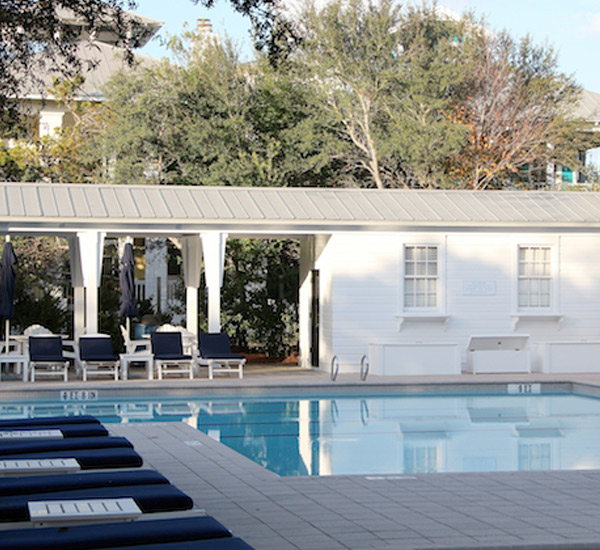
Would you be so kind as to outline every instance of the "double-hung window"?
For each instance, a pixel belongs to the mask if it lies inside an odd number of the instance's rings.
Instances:
[[[426,309],[430,310],[438,308],[440,300],[439,291],[439,268],[438,245],[406,245],[404,249],[404,308],[410,310]]]
[[[542,309],[550,311],[554,307],[553,300],[553,286],[552,249],[548,246],[519,246],[518,257],[518,309],[524,311],[535,309]]]

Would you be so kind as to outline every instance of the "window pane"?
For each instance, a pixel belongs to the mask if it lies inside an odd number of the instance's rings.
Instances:
[[[548,308],[552,307],[552,278],[551,247],[519,247],[519,270],[518,293],[518,306],[523,307],[540,308],[538,307]]]
[[[404,257],[404,307],[419,307],[426,308],[436,307],[437,302],[438,282],[438,267],[437,263],[438,253],[437,247],[433,246],[406,246]]]
[[[551,265],[549,262],[545,262],[543,265],[544,269],[542,274],[546,276],[550,276],[551,274]]]
[[[423,279],[416,279],[414,282],[415,288],[415,292],[420,293],[424,293],[426,290],[426,286],[427,280]]]
[[[526,261],[527,257],[527,248],[522,247],[520,248],[519,249],[519,260],[521,263]]]

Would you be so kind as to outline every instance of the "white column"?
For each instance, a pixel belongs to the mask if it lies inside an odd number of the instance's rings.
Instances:
[[[207,292],[208,294],[208,328],[209,332],[220,332],[221,328],[220,317],[221,308],[220,297],[220,290],[222,286],[223,279],[225,248],[226,244],[227,234],[216,232],[203,232],[201,234]]]
[[[186,328],[197,335],[198,333],[198,288],[200,284],[202,257],[202,242],[199,235],[184,237],[180,239],[183,264],[184,283],[186,288]]]
[[[79,239],[75,236],[68,236],[70,263],[71,283],[73,287],[73,336],[76,341],[85,332],[85,292],[83,280],[83,276],[81,266],[82,265],[79,246]]]
[[[81,264],[81,269],[85,291],[85,333],[98,333],[98,289],[100,285],[104,242],[105,233],[96,231],[86,231],[77,233],[79,244]]]
[[[310,367],[311,321],[310,317],[311,297],[311,289],[310,272],[314,265],[314,236],[303,236],[300,240],[299,293],[299,351],[300,355],[299,362],[299,366],[306,368]]]
[[[300,357],[299,366],[306,368],[311,367],[311,322],[312,283],[310,275],[312,270],[318,268],[318,260],[330,239],[330,235],[308,235],[302,237],[300,241],[299,306],[299,345]]]

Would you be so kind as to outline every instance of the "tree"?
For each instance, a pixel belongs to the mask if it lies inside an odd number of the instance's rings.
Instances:
[[[68,245],[65,240],[57,237],[14,237],[12,241],[19,261],[17,272],[15,303],[15,314],[14,325],[22,330],[31,324],[38,323],[57,333],[69,332],[69,318],[65,296],[64,285],[68,281],[69,263]]]
[[[482,33],[469,39],[475,42],[473,67],[458,96],[451,119],[466,128],[468,140],[463,148],[458,149],[449,157],[449,171],[456,176],[456,185],[461,188],[480,189],[505,186],[525,166],[530,168],[545,167],[551,161],[560,158],[567,164],[572,166],[577,163],[576,146],[585,136],[580,132],[572,132],[575,126],[581,127],[585,122],[569,120],[568,115],[578,97],[579,89],[572,79],[558,72],[557,61],[552,48],[535,46],[528,37],[518,43],[505,33],[490,35]]]
[[[21,121],[17,103],[13,99],[31,92],[44,91],[45,84],[40,74],[54,74],[62,78],[72,78],[78,75],[85,75],[86,68],[78,54],[78,43],[81,39],[92,38],[95,33],[110,30],[114,36],[114,42],[122,47],[127,61],[131,63],[133,59],[132,50],[139,46],[136,42],[137,30],[142,29],[142,23],[125,11],[136,8],[136,0],[0,0],[0,126],[4,132],[14,130]],[[278,17],[277,0],[229,0],[235,10],[250,18],[253,28],[253,37],[258,48],[267,52],[274,64],[288,52],[294,36],[290,24]],[[215,0],[200,0],[204,6],[213,7]],[[198,0],[190,0],[196,5]]]
[[[352,185],[384,187],[405,187],[439,185],[444,176],[441,162],[464,139],[464,131],[447,119],[446,112],[452,104],[453,92],[466,76],[461,50],[455,47],[453,37],[464,35],[466,23],[440,20],[435,9],[424,6],[402,12],[400,6],[390,0],[370,4],[361,0],[338,0],[318,9],[309,4],[302,13],[301,42],[295,60],[304,85],[311,88],[325,118],[338,133],[340,140],[347,146],[339,154],[345,166],[348,183]]]
[[[269,356],[279,358],[288,356],[291,348],[298,340],[297,315],[299,264],[298,243],[290,239],[270,240],[237,239],[228,241],[223,290],[222,289],[223,328],[231,334],[232,342],[236,347],[248,350],[257,349],[266,351]]]
[[[308,92],[286,71],[273,69],[265,55],[259,55],[256,64],[241,63],[238,48],[226,37],[221,43],[202,33],[190,32],[170,42],[178,63],[165,61],[150,68],[120,74],[113,79],[106,92],[109,99],[104,142],[100,148],[113,160],[112,172],[115,182],[139,182],[217,185],[253,185],[257,186],[312,185],[326,181],[331,171],[331,151],[335,146],[334,136],[326,132],[308,98]]]

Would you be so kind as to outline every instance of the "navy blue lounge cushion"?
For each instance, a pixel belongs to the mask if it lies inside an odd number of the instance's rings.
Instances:
[[[85,550],[123,547],[148,544],[157,545],[173,542],[230,537],[231,533],[220,523],[209,515],[201,517],[193,517],[101,524],[95,524],[56,528],[44,528],[9,530],[2,532],[1,546],[3,550]]]
[[[162,360],[188,360],[192,357],[183,353],[182,334],[179,332],[155,332],[151,334],[151,345],[155,358]]]
[[[70,438],[55,440],[48,439],[16,441],[0,441],[0,458],[18,454],[58,451],[77,449],[95,449],[115,447],[134,447],[125,437],[105,437],[92,437]]]
[[[161,474],[153,470],[135,470],[131,471],[90,472],[82,473],[74,473],[12,477],[0,478],[0,498],[4,496],[43,493],[100,487],[111,487],[137,485],[168,484],[169,480]]]
[[[79,415],[77,416],[56,416],[35,418],[19,419],[6,419],[0,420],[0,429],[4,429],[10,427],[24,427],[45,426],[49,426],[69,424],[84,424],[93,423],[100,424],[99,420],[95,417],[91,415]]]
[[[111,339],[106,337],[94,337],[86,336],[79,339],[79,351],[81,360],[90,362],[117,361],[118,359],[113,352],[112,343]]]
[[[201,540],[179,542],[129,546],[124,547],[120,546],[113,550],[253,550],[255,549],[241,539],[236,537],[228,537],[226,538],[221,538]]]
[[[40,427],[41,426],[25,426],[0,428],[0,431],[33,431],[43,429],[57,429],[61,431],[64,438],[77,437],[101,437],[108,436],[108,431],[101,423],[85,423],[83,424],[59,424]]]
[[[90,449],[72,449],[58,450],[43,452],[34,452],[9,455],[8,459],[39,459],[62,458],[75,458],[78,462],[82,470],[104,469],[117,468],[136,468],[142,466],[143,461],[140,455],[131,447],[111,447],[113,448]]]
[[[30,520],[27,505],[28,501],[78,500],[85,499],[102,499],[133,498],[143,513],[163,512],[189,510],[194,506],[191,498],[173,485],[167,484],[154,484],[152,485],[135,485],[116,487],[100,487],[49,492],[24,495],[24,494],[0,497],[0,522],[11,522],[26,521]],[[0,537],[0,548],[2,548],[2,541]]]

